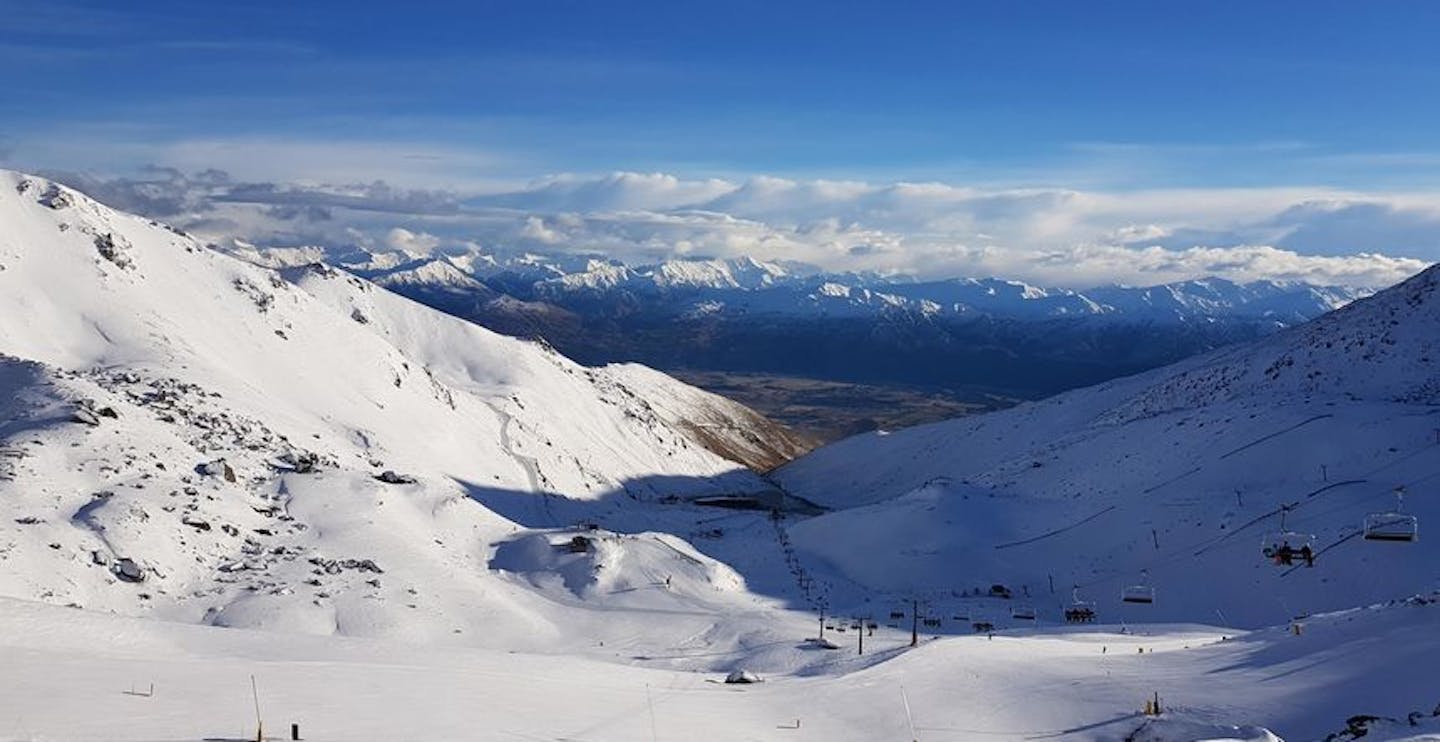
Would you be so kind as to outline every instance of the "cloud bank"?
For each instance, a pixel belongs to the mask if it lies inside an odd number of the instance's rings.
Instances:
[[[219,170],[152,169],[136,177],[100,177],[69,173],[51,173],[114,206],[164,220],[215,242],[238,239],[264,246],[320,245],[330,249],[404,250],[413,254],[535,251],[598,254],[636,264],[673,258],[750,256],[809,264],[826,271],[873,271],[929,278],[994,275],[1074,288],[1110,283],[1144,285],[1207,276],[1239,280],[1274,279],[1363,286],[1387,286],[1440,259],[1440,195],[1427,193],[1370,193],[1294,188],[1105,191],[979,188],[940,183],[875,183],[835,180],[794,180],[761,176],[741,180],[685,179],[662,173],[618,173],[600,176],[559,175],[486,192],[406,188],[383,182],[333,184],[242,182]]]

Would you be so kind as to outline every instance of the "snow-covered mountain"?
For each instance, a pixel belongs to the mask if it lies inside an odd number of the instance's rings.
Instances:
[[[330,262],[383,284],[387,273],[403,274],[411,287],[430,281],[440,286],[457,286],[459,273],[519,299],[552,301],[558,305],[644,302],[650,311],[679,317],[705,305],[742,313],[765,313],[811,317],[834,311],[834,304],[816,304],[815,296],[852,296],[854,310],[881,313],[899,308],[924,314],[1033,320],[1052,318],[1097,317],[1126,322],[1183,322],[1268,319],[1279,324],[1291,324],[1312,318],[1370,293],[1362,289],[1265,280],[1242,284],[1214,278],[1146,287],[1102,286],[1080,291],[1036,286],[999,278],[918,281],[911,277],[852,273],[827,274],[803,265],[744,257],[729,259],[672,259],[653,264],[629,266],[608,257],[566,253],[509,255],[481,253],[427,256],[397,251],[346,250],[332,251]],[[418,272],[425,264],[435,264],[433,272]],[[295,248],[309,257],[315,248]],[[875,296],[886,297],[882,303],[867,300]],[[239,253],[248,259],[254,250]]]
[[[567,355],[592,365],[631,360],[674,372],[698,371],[790,376],[895,387],[962,390],[971,397],[998,392],[1008,397],[1035,398],[1152,368],[1230,343],[1247,340],[1311,319],[1368,293],[1364,290],[1268,281],[1239,284],[1214,278],[1150,287],[1103,287],[1081,291],[1043,287],[997,278],[918,281],[908,277],[861,274],[826,275],[804,266],[752,260],[675,260],[633,267],[602,256],[521,254],[400,255],[390,252],[343,251],[334,258],[341,267],[431,306],[511,335],[544,337]],[[784,402],[766,410],[784,416]]]
[[[0,172],[0,560],[0,595],[221,625],[434,640],[470,632],[483,623],[547,636],[545,611],[523,605],[545,599],[487,567],[495,547],[518,527],[475,501],[641,502],[769,492],[770,486],[736,460],[774,464],[797,451],[781,430],[740,406],[642,368],[581,368],[544,345],[507,338],[429,309],[323,264],[272,270],[223,255],[159,225],[108,209],[69,189],[18,174]],[[660,551],[698,564],[706,560],[678,546]],[[707,569],[694,574],[707,585],[720,578]]]
[[[611,261],[591,261],[584,270],[538,281],[528,288],[532,296],[563,305],[571,302],[640,297],[677,315],[701,306],[719,306],[735,312],[792,315],[803,318],[835,312],[835,304],[817,304],[814,297],[847,298],[854,313],[879,313],[901,309],[923,314],[1034,320],[1050,318],[1094,317],[1126,322],[1183,322],[1267,319],[1283,325],[1307,320],[1369,293],[1364,290],[1270,281],[1239,284],[1221,279],[1207,279],[1148,287],[1103,286],[1083,291],[1040,287],[998,278],[928,281],[849,274],[831,275],[744,258],[729,260],[673,260],[651,266],[628,267]]]
[[[1009,603],[965,598],[971,591],[1002,583],[1054,621],[1079,585],[1079,599],[1094,601],[1105,620],[1207,620],[1254,626],[1435,587],[1440,545],[1434,538],[1403,545],[1368,541],[1360,534],[1367,515],[1396,507],[1395,487],[1406,487],[1405,506],[1427,529],[1440,519],[1440,272],[1438,265],[1402,284],[1298,327],[1170,366],[997,413],[898,431],[860,436],[821,449],[779,470],[777,480],[793,493],[834,510],[791,531],[798,551],[830,565],[864,589],[922,593],[947,615],[982,610],[1009,624]],[[1288,529],[1305,533],[1318,557],[1315,568],[1277,567],[1261,553],[1262,541]],[[1121,603],[1123,587],[1149,584],[1160,596],[1152,606]]]
[[[1316,739],[1332,733],[1400,741],[1435,731],[1438,542],[1423,535],[1440,517],[1439,267],[1316,321],[1175,365],[991,415],[843,441],[793,462],[767,480],[734,462],[789,457],[783,433],[742,408],[641,366],[580,367],[542,343],[516,340],[441,314],[328,264],[256,252],[243,261],[39,179],[0,172],[0,646],[11,683],[0,688],[0,739],[249,739],[252,699],[269,729],[302,720],[307,737],[655,739],[887,738],[1249,739]],[[1371,543],[1356,535],[1366,513],[1391,507],[1394,486],[1405,485],[1423,537],[1415,544]],[[1284,511],[1289,531],[1314,534],[1316,566],[1277,566],[1259,553]],[[1071,585],[1099,611],[1099,626],[1063,626]],[[1155,590],[1153,605],[1121,603],[1121,589],[1137,583]],[[252,687],[261,689],[232,710],[215,700]],[[403,269],[449,281],[456,273],[422,264]],[[1159,718],[1136,713],[1155,695],[1167,705]],[[709,683],[731,673],[764,685]],[[909,624],[925,620],[913,650]]]

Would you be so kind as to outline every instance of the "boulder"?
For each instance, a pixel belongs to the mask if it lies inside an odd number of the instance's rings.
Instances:
[[[209,476],[219,476],[224,477],[225,481],[233,483],[237,481],[236,475],[232,467],[223,458],[200,464],[196,468],[197,473]]]
[[[137,583],[145,581],[145,574],[143,569],[133,560],[129,558],[120,558],[114,564],[112,569],[117,578],[127,582]]]
[[[74,204],[74,200],[70,193],[64,190],[57,185],[51,184],[42,194],[39,199],[39,203],[52,209],[58,210],[66,208]]]
[[[399,474],[391,470],[386,470],[373,478],[388,484],[413,484],[417,481],[413,476],[407,475]]]
[[[724,683],[729,684],[753,684],[763,682],[761,678],[756,674],[747,670],[741,669],[735,669],[726,676]]]

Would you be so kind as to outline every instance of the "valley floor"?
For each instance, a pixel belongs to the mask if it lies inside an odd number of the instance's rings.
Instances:
[[[770,675],[759,685],[724,685],[718,673],[681,668],[651,669],[646,659],[630,656],[610,659],[417,646],[351,638],[289,635],[168,623],[2,599],[0,611],[0,740],[254,740],[256,723],[249,678],[255,676],[266,738],[289,739],[290,723],[298,723],[304,739],[730,740],[1025,739],[1099,740],[1273,739],[1261,726],[1290,741],[1317,739],[1344,729],[1347,716],[1365,713],[1404,719],[1411,710],[1425,713],[1416,724],[1377,724],[1367,739],[1440,739],[1440,728],[1429,716],[1440,695],[1440,605],[1417,601],[1314,617],[1297,637],[1287,626],[1245,633],[1191,625],[1046,629],[928,640],[909,651],[907,633],[883,628],[871,638],[866,658],[853,657],[853,647],[829,651],[794,642],[795,672]],[[1157,721],[1138,713],[1154,692],[1166,711]],[[829,654],[834,660],[816,664],[812,653]]]
[[[668,373],[685,382],[736,401],[815,440],[829,442],[872,430],[893,430],[1002,409],[1018,404],[1022,399],[994,390],[967,387],[956,389],[925,388],[894,384],[865,384],[834,380],[769,374],[677,369],[667,369]]]

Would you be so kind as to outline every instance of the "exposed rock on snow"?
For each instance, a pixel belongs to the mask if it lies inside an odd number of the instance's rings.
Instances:
[[[142,582],[146,579],[145,571],[133,560],[129,558],[121,558],[116,560],[113,566],[113,572],[120,579],[127,582]]]
[[[759,675],[744,669],[737,669],[730,672],[723,681],[727,684],[751,684],[763,682]]]
[[[112,233],[96,235],[94,242],[95,246],[101,257],[122,268],[128,268],[133,265],[128,253],[129,246],[122,238],[118,238]]]
[[[74,198],[69,190],[65,189],[57,184],[52,183],[47,186],[39,198],[41,204],[55,210],[60,210],[70,207],[74,202]],[[17,184],[17,190],[23,194],[31,183],[27,180]]]
[[[375,479],[384,483],[400,485],[407,484],[414,484],[417,480],[412,476],[399,474],[391,470],[385,470],[380,474],[375,476]]]
[[[196,466],[196,471],[202,475],[219,477],[223,479],[227,482],[233,483],[237,481],[236,473],[229,463],[224,459],[215,459]]]

